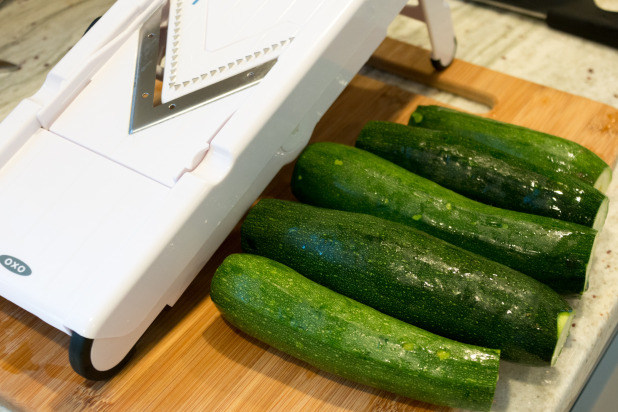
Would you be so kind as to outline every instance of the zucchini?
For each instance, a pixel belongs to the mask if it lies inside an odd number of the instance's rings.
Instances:
[[[383,314],[369,307],[330,290],[308,279],[282,264],[263,257],[247,254],[234,254],[227,257],[217,270],[212,280],[211,298],[225,319],[237,328],[277,349],[320,369],[359,383],[430,403],[465,409],[490,410],[498,376],[499,351],[459,343],[430,333]]]
[[[356,147],[366,150],[467,197],[497,207],[545,216],[577,223],[600,230],[604,224],[608,209],[608,197],[592,186],[572,177],[541,174],[530,170],[526,163],[515,157],[450,131],[434,130],[381,121],[373,121],[366,124],[358,136]]]
[[[412,114],[409,120],[409,125],[433,129],[447,130],[458,133],[522,159],[538,172],[542,173],[547,170],[577,178],[593,186],[603,192],[607,190],[612,177],[612,170],[599,156],[583,146],[573,141],[527,128],[439,106],[419,106]]]
[[[479,346],[500,349],[502,359],[534,365],[550,365],[554,363],[568,334],[574,311],[563,298],[547,286],[523,274],[402,224],[363,214],[320,208],[296,202],[263,198],[252,208],[241,226],[241,240],[243,251],[264,256],[282,263],[314,281],[384,313],[441,336]]]
[[[522,272],[546,284],[561,293],[581,293],[586,289],[589,266],[598,232],[591,228],[565,221],[493,207],[467,198],[417,175],[373,154],[354,147],[327,142],[308,145],[298,158],[294,168],[291,184],[293,193],[298,200],[318,206],[370,214],[409,225],[446,241]]]

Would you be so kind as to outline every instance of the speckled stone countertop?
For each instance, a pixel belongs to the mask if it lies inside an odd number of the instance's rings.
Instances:
[[[488,7],[473,2],[449,0],[457,43],[456,57],[471,63],[523,79],[594,100],[618,108],[618,50],[551,29],[541,20]],[[397,17],[390,27],[388,33],[391,37],[430,49],[430,45],[425,25],[403,17]],[[458,103],[455,97],[431,91],[433,97],[450,104],[465,106],[467,102]],[[618,0],[597,0],[605,9],[618,11]],[[478,111],[484,110],[479,106]]]
[[[520,78],[591,99],[618,108],[618,50],[550,29],[542,21],[464,1],[449,0],[458,44],[457,58]],[[589,376],[618,322],[618,182],[615,178],[608,194],[612,202],[606,225],[600,237],[593,268],[594,278],[587,293],[580,299],[572,302],[578,313],[569,338],[556,366],[551,368],[532,368],[503,363],[493,410],[499,411],[564,411],[569,409]],[[20,100],[33,94],[41,86],[48,71],[81,36],[93,19],[106,11],[113,0],[74,0],[54,1],[32,0],[0,0],[0,58],[18,64],[20,70],[0,73],[0,121],[12,110]],[[425,25],[403,17],[396,17],[389,30],[389,36],[430,49]],[[411,83],[391,79],[401,86],[467,110],[482,112],[488,108],[453,95]],[[599,0],[598,4],[609,10],[618,10],[618,0]],[[386,75],[366,68],[363,73],[378,77]],[[586,322],[578,322],[585,313]]]

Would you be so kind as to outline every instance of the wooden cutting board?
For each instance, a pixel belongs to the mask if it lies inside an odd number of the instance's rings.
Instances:
[[[213,411],[218,410],[287,411],[300,410],[407,411],[448,410],[369,388],[325,373],[269,347],[233,328],[221,318],[209,297],[210,280],[216,268],[228,253],[240,251],[238,226],[174,307],[163,312],[137,344],[135,356],[121,373],[108,382],[88,382],[73,372],[68,361],[69,337],[5,300],[0,298],[0,405],[19,410],[123,410],[141,411],[194,410]],[[428,52],[387,38],[369,62],[375,67],[464,96],[493,107],[487,116],[534,128],[578,141],[593,150],[609,163],[614,165],[618,152],[618,110],[602,104],[514,78],[457,60],[443,73],[435,73],[430,64]],[[334,141],[351,144],[365,122],[372,119],[405,122],[418,104],[439,104],[434,100],[414,94],[366,77],[356,76],[316,128],[312,141]],[[293,199],[288,186],[293,165],[288,165],[277,176],[265,191],[264,196]]]

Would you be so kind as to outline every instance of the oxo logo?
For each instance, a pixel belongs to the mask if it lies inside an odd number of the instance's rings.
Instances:
[[[14,257],[6,255],[2,255],[0,258],[0,263],[3,267],[12,272],[19,275],[24,276],[29,276],[32,272],[29,266],[22,261]]]

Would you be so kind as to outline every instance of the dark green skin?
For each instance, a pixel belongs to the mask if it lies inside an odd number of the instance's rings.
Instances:
[[[411,116],[409,120],[409,125],[432,129],[447,130],[458,133],[509,154],[518,157],[523,160],[540,173],[547,170],[577,178],[593,186],[597,178],[610,167],[598,156],[588,149],[575,142],[555,136],[530,129],[438,106],[419,106]]]
[[[430,333],[383,314],[369,307],[330,290],[302,276],[288,267],[263,257],[246,254],[235,254],[227,257],[216,272],[212,280],[211,295],[213,301],[226,320],[246,333],[288,354],[320,369],[356,382],[418,400],[451,407],[478,410],[490,410],[498,376],[499,351],[459,343]]]
[[[555,219],[497,208],[469,199],[366,151],[346,145],[325,142],[311,144],[301,154],[296,163],[291,183],[293,193],[300,201],[318,206],[369,214],[405,224],[524,273],[546,284],[560,293],[582,293],[586,288],[587,268],[598,231],[584,226]]]
[[[282,263],[320,284],[389,315],[439,335],[470,344],[500,349],[502,359],[536,365],[550,365],[558,340],[558,315],[573,310],[562,297],[545,285],[505,266],[481,257],[402,224],[362,214],[315,207],[297,202],[263,199],[251,210],[242,225],[241,232],[243,251],[264,256]]]
[[[365,125],[358,137],[356,147],[366,150],[467,197],[497,207],[550,217],[593,227],[600,207],[606,200],[606,196],[591,185],[568,176],[552,177],[532,171],[526,164],[517,158],[452,132],[414,127],[383,121],[372,121]]]

